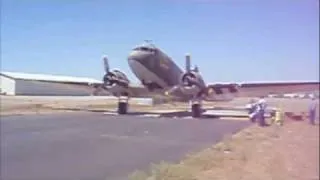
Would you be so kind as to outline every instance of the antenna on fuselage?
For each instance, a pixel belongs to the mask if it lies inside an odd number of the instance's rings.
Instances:
[[[144,40],[145,44],[150,47],[155,48],[155,46],[152,42],[152,40]]]
[[[151,45],[152,40],[143,40],[147,43],[150,43]]]

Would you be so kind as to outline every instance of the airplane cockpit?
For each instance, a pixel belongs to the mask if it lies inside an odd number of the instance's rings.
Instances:
[[[156,48],[157,49],[154,44],[150,43],[150,41],[144,41],[146,42],[142,44],[137,46],[138,47],[133,48],[133,50],[138,51],[149,52],[153,53],[156,52]]]

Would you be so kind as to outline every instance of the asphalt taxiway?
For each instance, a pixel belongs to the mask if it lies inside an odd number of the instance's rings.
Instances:
[[[188,153],[201,150],[218,142],[227,134],[234,133],[246,127],[251,123],[247,121],[208,119],[174,118],[140,117],[132,115],[119,116],[88,112],[80,113],[74,113],[39,115],[13,116],[1,117],[1,179],[6,180],[110,180],[125,180],[131,172],[140,169],[147,169],[151,163],[158,163],[162,160],[172,162],[178,161]]]

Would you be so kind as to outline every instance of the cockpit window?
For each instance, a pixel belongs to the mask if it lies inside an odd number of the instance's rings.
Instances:
[[[134,50],[139,50],[144,51],[153,52],[156,50],[154,49],[149,47],[141,46],[139,47],[134,48]]]
[[[151,52],[155,52],[156,50],[155,46],[151,43],[148,41],[146,41],[146,42],[140,45],[133,49],[133,50],[137,50]]]

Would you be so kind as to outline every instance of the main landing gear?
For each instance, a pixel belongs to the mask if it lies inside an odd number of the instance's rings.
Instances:
[[[194,99],[190,101],[191,106],[191,110],[192,116],[193,118],[197,118],[201,117],[202,111],[202,107],[201,100],[197,99]]]
[[[202,105],[201,100],[197,99],[194,99],[190,100],[190,101],[192,117],[195,118],[197,118],[201,117],[202,113]],[[118,98],[118,108],[117,110],[118,114],[127,114],[128,111],[129,97],[125,96],[121,96],[119,97]]]
[[[118,114],[127,114],[128,108],[128,104],[129,98],[126,96],[122,96],[118,97],[118,111],[117,109]]]

